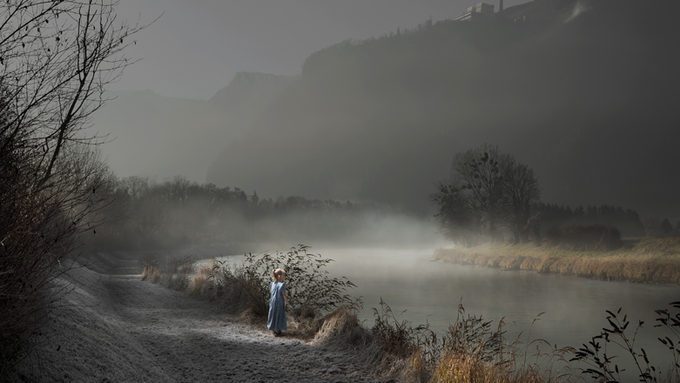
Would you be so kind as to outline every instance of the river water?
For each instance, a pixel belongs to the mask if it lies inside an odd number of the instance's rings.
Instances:
[[[429,323],[432,329],[442,334],[456,318],[459,302],[463,304],[468,314],[482,315],[486,319],[497,321],[504,317],[508,333],[513,338],[521,332],[524,342],[535,339],[544,339],[556,346],[580,346],[607,325],[605,310],[615,311],[620,307],[628,314],[633,326],[640,320],[646,321],[638,336],[638,344],[644,347],[661,368],[671,363],[667,353],[656,339],[662,333],[654,327],[655,309],[666,307],[668,303],[680,300],[680,287],[591,280],[576,277],[521,271],[510,271],[432,261],[433,249],[321,249],[321,254],[336,260],[330,268],[335,275],[345,275],[358,285],[352,293],[362,297],[364,304],[359,316],[369,327],[373,322],[373,310],[382,298],[399,318],[408,320],[413,324]],[[632,370],[631,360],[622,359],[620,364]],[[533,320],[542,313],[538,322]]]
[[[638,344],[645,347],[654,359],[664,365],[670,362],[656,338],[661,333],[653,327],[656,309],[666,307],[668,303],[680,300],[680,286],[640,284],[592,280],[568,276],[457,265],[432,260],[433,249],[322,248],[313,250],[336,260],[329,268],[333,274],[346,276],[358,285],[351,293],[362,298],[363,307],[359,314],[361,320],[369,327],[373,324],[373,308],[377,307],[381,298],[390,306],[399,319],[405,319],[415,325],[428,322],[433,329],[442,335],[457,316],[458,304],[462,302],[468,314],[482,315],[486,319],[497,321],[504,317],[508,333],[513,337],[521,332],[524,340],[544,339],[556,346],[579,346],[606,326],[605,309],[614,311],[620,307],[628,314],[633,326],[639,319],[646,322],[638,338]],[[542,312],[539,321],[531,323]],[[623,360],[622,365],[630,365]]]

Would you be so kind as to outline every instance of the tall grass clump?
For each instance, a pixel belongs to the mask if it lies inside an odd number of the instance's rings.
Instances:
[[[550,345],[540,339],[530,341],[523,350],[521,346],[520,335],[515,339],[508,339],[503,318],[496,325],[480,316],[467,314],[463,305],[459,304],[457,319],[449,327],[442,342],[441,356],[436,365],[432,377],[432,382],[442,383],[455,382],[498,382],[502,383],[519,382],[525,382],[530,383],[552,381],[552,371],[544,371],[535,363],[528,363],[529,346],[536,345],[537,355],[552,358],[558,358],[566,351],[562,349],[552,349],[548,352],[541,352],[539,345]],[[538,316],[532,323],[538,321]]]
[[[541,382],[562,381],[564,374],[556,375],[551,367],[547,370],[539,366],[539,357],[553,365],[555,360],[563,360],[569,349],[559,349],[552,347],[543,340],[533,340],[523,345],[519,336],[514,339],[509,339],[504,328],[505,324],[502,319],[496,324],[479,316],[467,314],[463,305],[459,304],[457,317],[443,335],[439,335],[430,329],[428,323],[415,326],[404,320],[400,320],[388,305],[381,299],[379,307],[374,309],[375,322],[372,330],[373,340],[382,347],[383,352],[405,361],[402,378],[406,381],[446,383],[457,382],[483,383],[488,382]],[[530,347],[536,347],[536,359],[532,362],[528,357]],[[547,346],[548,350],[543,351],[541,346]]]
[[[142,275],[142,280],[147,280],[153,283],[157,283],[174,290],[183,291],[188,289],[194,273],[194,260],[191,256],[177,257],[169,257],[162,260],[155,256],[153,257],[147,257]]]

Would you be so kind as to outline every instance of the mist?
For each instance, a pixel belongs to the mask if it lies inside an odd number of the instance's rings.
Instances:
[[[470,0],[104,0],[96,2],[14,0],[0,3],[0,292],[0,380],[16,381],[385,382],[680,382],[680,301],[680,128],[680,35],[677,31],[680,3],[676,0]]]
[[[112,142],[103,149],[114,170],[124,176],[140,174],[162,180],[178,175],[223,186],[235,186],[276,198],[287,195],[380,202],[422,213],[429,210],[428,197],[436,183],[449,180],[452,155],[468,147],[484,143],[498,145],[535,169],[543,185],[544,200],[570,205],[611,203],[633,208],[649,216],[679,216],[678,180],[672,168],[677,161],[677,119],[672,109],[677,100],[677,35],[672,30],[675,2],[663,2],[670,12],[658,13],[633,0],[621,1],[564,1],[531,3],[517,7],[506,4],[509,22],[457,23],[446,19],[463,12],[464,4],[424,3],[419,14],[403,4],[394,6],[394,13],[422,15],[422,9],[433,10],[432,20],[397,18],[397,26],[375,24],[376,31],[357,29],[359,35],[339,37],[329,31],[320,34],[328,42],[309,45],[310,53],[295,53],[299,61],[277,72],[287,76],[231,72],[211,83],[229,84],[208,101],[172,99],[158,94],[124,93],[97,116],[97,130],[111,134]],[[269,70],[255,65],[244,69]],[[373,11],[384,9],[377,2]],[[135,116],[128,121],[118,116]]]
[[[193,252],[192,257],[220,256],[268,250],[285,249],[298,243],[318,247],[344,247],[351,246],[389,248],[432,248],[449,242],[434,217],[411,214],[382,205],[330,200],[313,200],[297,197],[270,199],[261,197],[255,193],[249,195],[237,188],[218,188],[213,185],[199,184],[180,178],[162,184],[136,177],[114,181],[107,189],[112,202],[98,211],[98,219],[106,223],[98,227],[96,234],[86,232],[85,237],[92,250],[121,251],[151,251],[158,249]]]

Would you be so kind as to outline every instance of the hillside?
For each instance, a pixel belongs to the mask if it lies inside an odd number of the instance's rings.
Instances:
[[[680,38],[674,27],[680,4],[667,0],[656,2],[653,8],[644,0],[539,0],[506,10],[502,16],[464,22],[448,21],[424,24],[413,30],[359,42],[344,42],[315,53],[306,60],[301,74],[239,140],[230,141],[208,175],[209,181],[241,185],[271,195],[300,195],[385,201],[414,210],[426,210],[435,184],[447,178],[453,153],[484,142],[498,145],[534,168],[542,184],[544,199],[558,203],[587,204],[605,202],[637,208],[646,214],[680,215],[680,178],[671,176],[680,160],[677,106],[680,96],[679,52]]]
[[[102,147],[103,153],[116,173],[123,176],[134,175],[150,176],[160,179],[182,175],[200,182],[204,181],[207,170],[228,142],[232,142],[242,135],[252,123],[285,88],[290,81],[289,77],[266,74],[242,72],[236,75],[229,84],[209,100],[182,99],[162,96],[151,91],[117,92],[115,99],[109,103],[96,115],[94,126],[99,135],[106,135],[107,144]]]

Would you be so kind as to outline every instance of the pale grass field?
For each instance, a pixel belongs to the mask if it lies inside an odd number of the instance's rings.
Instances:
[[[680,237],[671,238],[644,238],[630,247],[608,251],[573,251],[551,246],[540,246],[533,244],[510,245],[506,244],[488,244],[472,247],[457,247],[435,250],[435,259],[448,262],[516,270],[527,270],[548,273],[554,273],[606,280],[617,280],[646,283],[680,284]]]

